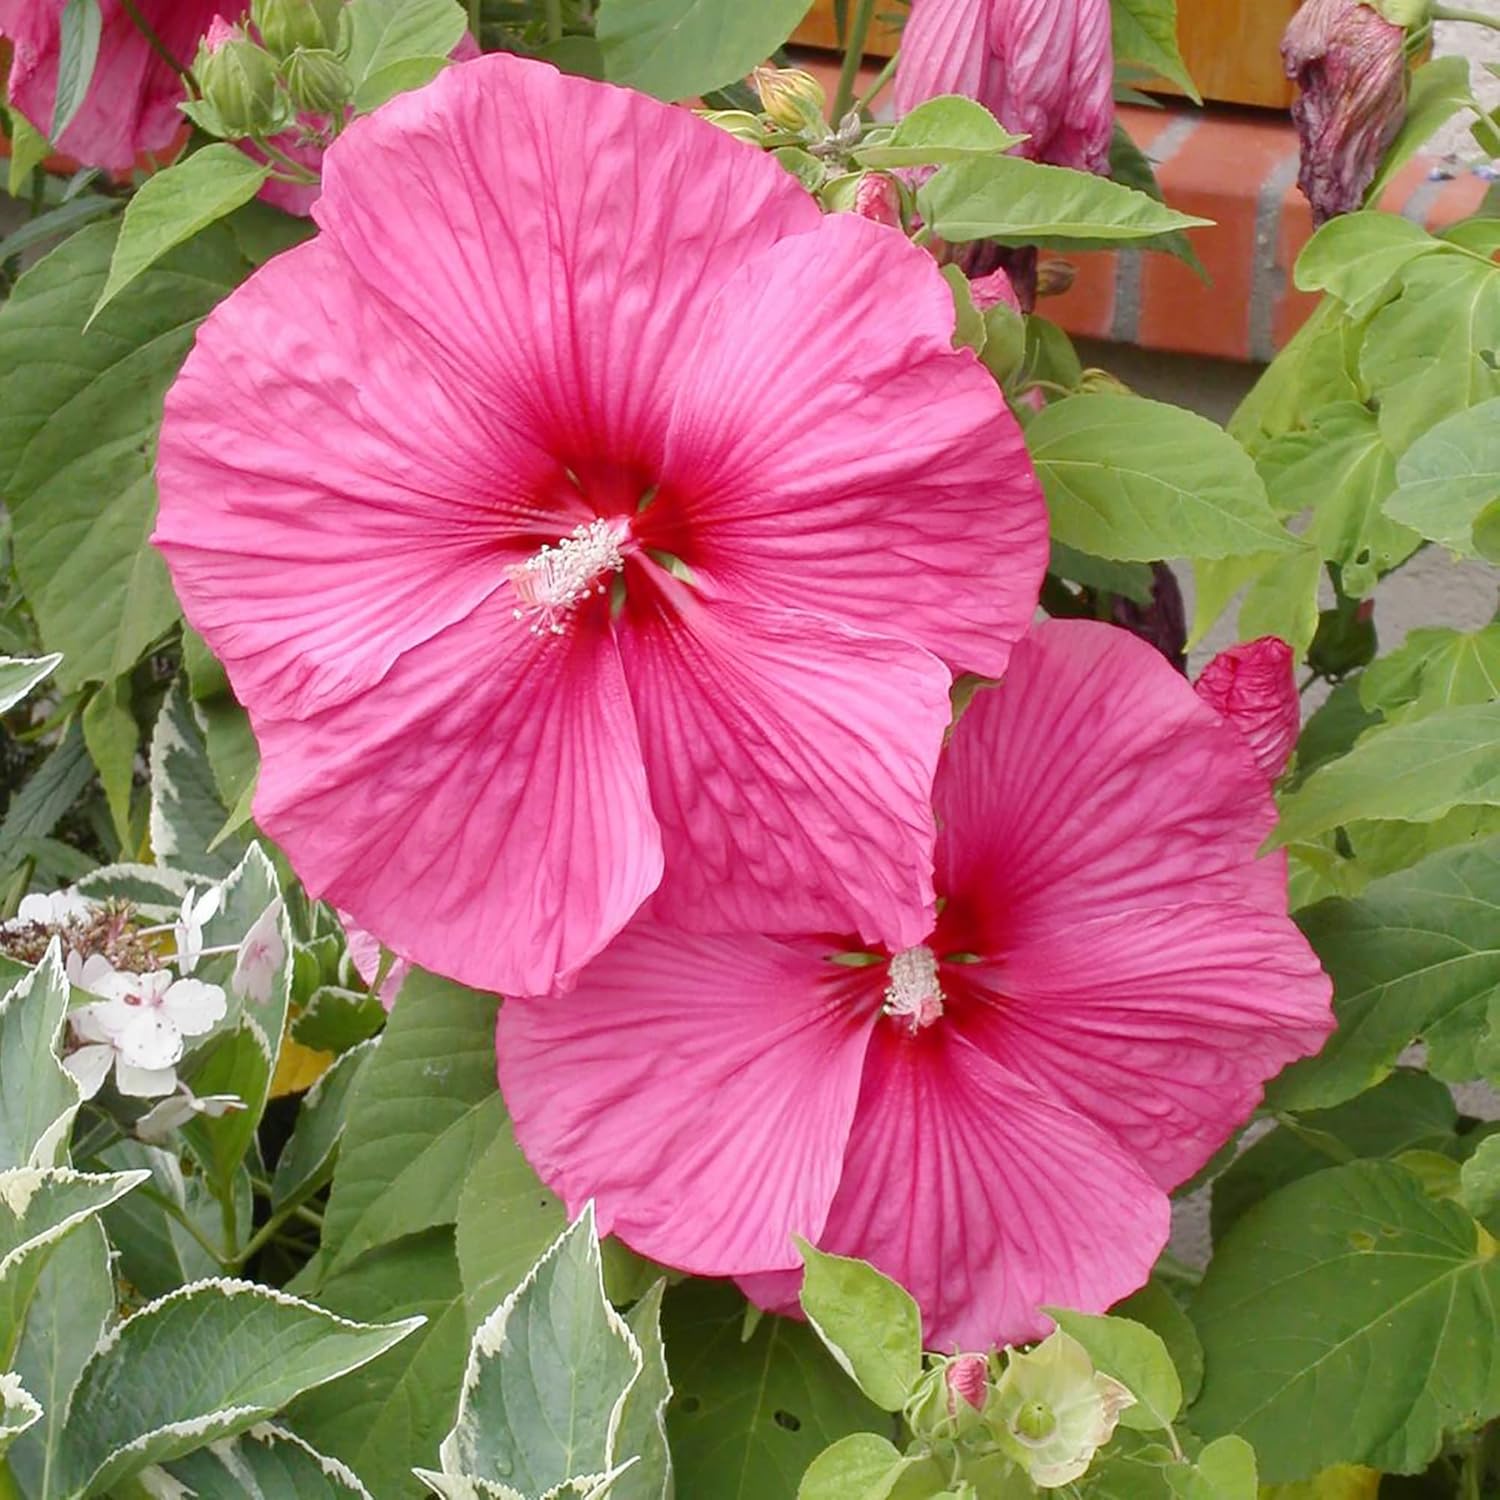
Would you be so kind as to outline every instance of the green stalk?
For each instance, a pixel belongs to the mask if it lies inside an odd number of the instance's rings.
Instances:
[[[544,10],[549,43],[556,43],[562,39],[564,32],[561,0],[544,0]]]
[[[899,52],[889,59],[865,92],[855,103],[854,108],[861,113],[866,112],[895,76],[899,59]]]
[[[1483,26],[1493,30],[1500,30],[1500,17],[1481,11],[1465,7],[1450,6],[1438,3],[1433,6],[1432,16],[1435,21],[1450,21],[1470,23]]]
[[[853,104],[857,80],[874,14],[875,0],[858,0],[856,12],[846,43],[841,72],[832,112],[835,128],[849,112]]]
[[[8,1460],[0,1459],[0,1500],[24,1500],[23,1494],[9,1467]]]
[[[469,0],[467,5],[469,29],[476,42],[481,40],[481,20],[482,0]]]

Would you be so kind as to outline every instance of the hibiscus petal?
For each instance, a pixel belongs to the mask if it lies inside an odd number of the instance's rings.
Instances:
[[[283,847],[311,893],[328,900],[404,958],[468,984],[513,993],[543,993],[592,958],[626,922],[661,878],[661,844],[648,802],[640,746],[617,650],[605,633],[590,628],[537,637],[513,619],[503,600],[492,600],[462,624],[402,657],[377,693],[353,699],[312,719],[257,721],[263,761],[254,807],[258,824]]]
[[[928,99],[950,93],[979,99],[989,63],[988,7],[969,0],[922,0],[914,8],[902,35],[900,65],[897,74],[894,97],[896,115],[903,116]]]
[[[998,676],[1032,618],[1049,551],[1047,510],[1019,428],[995,382],[969,351],[953,350],[953,296],[930,257],[901,236],[854,214],[825,218],[817,233],[791,237],[742,266],[704,317],[675,402],[662,494],[641,518],[640,531],[734,597],[813,611],[865,630],[912,640],[956,667]],[[761,376],[747,400],[747,366]]]
[[[647,1256],[701,1275],[798,1264],[792,1234],[817,1235],[833,1195],[856,1101],[863,1055],[879,1001],[867,976],[831,965],[814,945],[779,943],[760,937],[685,936],[642,918],[581,974],[575,993],[559,999],[505,1003],[496,1029],[499,1077],[522,1150],[574,1214],[592,1197],[601,1225]]]
[[[1098,1314],[1144,1283],[1168,1236],[1170,1215],[1168,1199],[1104,1131],[986,1058],[943,1020],[913,1038],[892,1021],[877,1027],[868,1052],[864,1081],[841,1182],[818,1246],[827,1251],[866,1259],[910,1290],[923,1311],[924,1342],[933,1349],[976,1349],[1039,1337],[1051,1325],[1039,1308],[1055,1304]]]
[[[1276,820],[1268,783],[1251,762],[1238,736],[1153,648],[1122,630],[1094,622],[1051,621],[1035,629],[1017,649],[1002,686],[979,692],[955,730],[937,777],[938,886],[950,900],[945,916],[956,946],[988,954],[1003,951],[1030,930],[1046,931],[1126,909],[1226,898],[1285,913],[1285,861],[1280,855],[1257,861],[1256,852]]]
[[[278,257],[209,317],[167,401],[158,462],[159,510],[153,542],[165,553],[186,614],[224,662],[240,699],[262,714],[301,715],[332,706],[379,682],[403,652],[440,635],[505,584],[505,565],[541,539],[556,540],[584,517],[576,491],[568,508],[560,466],[525,431],[489,410],[494,391],[458,373],[439,340],[372,297],[331,245],[320,239]]]
[[[628,614],[620,643],[640,725],[653,802],[667,852],[667,869],[654,910],[665,920],[702,930],[779,932],[848,931],[901,948],[921,941],[932,925],[930,780],[949,716],[948,674],[938,661],[912,645],[860,633],[816,616],[697,598],[679,587],[657,612]]]
[[[1127,912],[1034,936],[996,963],[948,969],[972,986],[975,999],[949,1010],[968,1038],[998,1063],[1091,1120],[1120,1142],[1163,1188],[1173,1188],[1196,1172],[1260,1102],[1263,1083],[1294,1059],[1316,1052],[1332,1029],[1331,984],[1291,918],[1229,903]]]
[[[459,374],[504,397],[493,417],[543,433],[574,462],[586,456],[651,467],[659,455],[681,352],[697,334],[707,298],[745,254],[821,222],[817,206],[775,162],[686,111],[667,107],[632,91],[609,89],[512,56],[493,56],[446,72],[427,88],[405,94],[351,127],[328,154],[316,217],[370,291],[440,333]]]

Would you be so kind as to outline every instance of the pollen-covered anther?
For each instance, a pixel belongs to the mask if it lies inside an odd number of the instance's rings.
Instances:
[[[884,993],[883,1014],[908,1021],[912,1035],[936,1022],[944,1012],[943,996],[939,982],[936,959],[931,949],[922,944],[895,955],[889,963],[889,983]]]
[[[515,620],[530,619],[529,631],[534,636],[564,634],[566,617],[591,596],[604,596],[608,591],[607,576],[622,571],[628,524],[625,520],[598,518],[576,529],[555,544],[544,545],[526,562],[505,569],[520,602],[513,612]]]

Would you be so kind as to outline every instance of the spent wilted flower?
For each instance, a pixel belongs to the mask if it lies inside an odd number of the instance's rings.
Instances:
[[[1040,626],[1017,647],[1001,686],[980,690],[954,730],[936,782],[938,915],[910,946],[876,951],[812,932],[798,938],[684,934],[642,915],[580,975],[575,994],[548,1001],[506,1001],[497,1025],[498,1072],[522,1150],[573,1212],[594,1198],[601,1226],[652,1259],[706,1276],[735,1275],[761,1305],[785,1310],[796,1303],[796,1234],[831,1252],[868,1260],[913,1293],[931,1346],[974,1348],[1041,1335],[1048,1304],[1101,1312],[1145,1281],[1168,1235],[1170,1190],[1193,1175],[1259,1103],[1264,1080],[1321,1045],[1332,1026],[1329,982],[1286,909],[1286,857],[1257,855],[1276,818],[1269,785],[1231,729],[1150,646],[1103,623],[1057,620]],[[701,1101],[685,1133],[684,1100]]]

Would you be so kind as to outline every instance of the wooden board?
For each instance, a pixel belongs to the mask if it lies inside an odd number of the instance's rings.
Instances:
[[[1205,100],[1283,108],[1291,103],[1292,87],[1283,74],[1278,48],[1281,35],[1299,0],[1179,0],[1179,30],[1183,54]],[[813,8],[793,39],[805,45],[833,48],[837,45],[833,0],[814,0]],[[869,49],[874,56],[889,56],[900,35],[889,26],[877,25]]]

